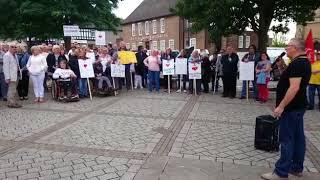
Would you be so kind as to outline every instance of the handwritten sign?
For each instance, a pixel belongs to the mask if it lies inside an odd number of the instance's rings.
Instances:
[[[174,59],[170,59],[172,60],[163,60],[162,65],[163,75],[174,75],[175,70],[175,66]]]
[[[106,41],[106,33],[103,31],[95,31],[95,43],[96,45],[100,45],[102,46],[107,44]]]
[[[78,61],[80,73],[81,78],[91,78],[95,77],[94,73],[93,64],[91,60],[87,60],[79,59]]]
[[[80,30],[79,26],[75,25],[63,25],[64,36],[69,36],[73,37],[76,36],[81,36],[80,31]]]
[[[125,77],[125,67],[124,65],[112,64],[111,65],[111,77]]]
[[[255,77],[254,70],[254,62],[240,62],[239,71],[239,78],[240,80],[249,81],[254,80],[254,75]]]
[[[178,74],[182,75],[186,75],[188,71],[187,64],[187,58],[177,58],[175,64],[175,73]]]
[[[201,79],[201,63],[189,63],[189,79]]]
[[[119,51],[118,53],[118,57],[120,61],[121,64],[128,64],[137,63],[137,60],[134,52],[130,51]]]

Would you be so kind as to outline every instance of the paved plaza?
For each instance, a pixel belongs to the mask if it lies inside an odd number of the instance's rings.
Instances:
[[[114,97],[108,97],[104,98],[94,97],[93,101],[86,99],[79,102],[66,104],[55,102],[51,100],[41,105],[32,103],[32,100],[25,102],[22,109],[8,109],[4,102],[0,102],[0,179],[41,179],[45,180],[54,179],[64,179],[73,180],[77,179],[126,180],[248,180],[259,179],[261,173],[272,171],[275,162],[279,157],[279,153],[270,153],[254,149],[254,134],[255,118],[260,115],[271,114],[274,103],[274,99],[263,105],[257,102],[235,99],[223,99],[220,95],[204,94],[200,96],[194,96],[185,94],[149,93],[145,91],[125,91]],[[308,111],[305,117],[305,125],[307,140],[307,151],[305,165],[305,176],[298,179],[313,180],[320,179],[320,111]]]

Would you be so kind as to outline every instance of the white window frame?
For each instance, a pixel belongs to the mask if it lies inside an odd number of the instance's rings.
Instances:
[[[136,43],[132,43],[131,46],[131,50],[136,50],[137,48]]]
[[[175,49],[175,40],[174,39],[170,39],[169,42],[169,48],[173,50]]]
[[[190,47],[194,47],[196,50],[197,40],[196,38],[190,38],[190,43],[189,41]]]
[[[132,32],[132,36],[135,36],[136,34],[135,30],[136,32],[136,24],[132,24],[131,30]]]
[[[157,20],[153,20],[152,23],[152,32],[153,34],[157,34]]]
[[[246,36],[245,43],[245,47],[248,48],[249,48],[249,47],[251,43],[251,37],[250,36]]]
[[[160,40],[160,44],[159,47],[160,45],[159,49],[162,51],[165,51],[166,47],[166,40]]]
[[[145,23],[145,35],[149,35],[150,29],[150,23],[151,22],[147,21]]]
[[[165,33],[165,20],[166,19],[162,18],[160,20],[160,31],[161,33]]]
[[[242,35],[238,37],[238,48],[243,48],[244,42],[244,35],[243,37]]]
[[[140,21],[138,24],[138,32],[139,36],[142,36],[142,23]]]
[[[158,50],[158,41],[152,41],[152,49],[154,50]]]

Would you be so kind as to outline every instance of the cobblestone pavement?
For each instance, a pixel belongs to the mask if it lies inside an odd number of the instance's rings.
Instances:
[[[209,95],[193,96],[185,94],[149,93],[145,91],[135,91],[131,92],[122,92],[118,97],[95,98],[91,101],[87,99],[68,104],[55,102],[50,100],[43,104],[33,104],[31,100],[22,102],[24,106],[22,109],[8,109],[3,102],[0,102],[0,179],[61,179],[144,180],[152,180],[151,174],[158,174],[157,179],[197,179],[196,173],[202,174],[210,180],[216,174],[216,179],[248,179],[252,174],[258,174],[273,167],[274,162],[278,159],[278,153],[271,153],[255,150],[253,146],[255,118],[260,115],[268,114],[272,111],[273,102],[262,105],[256,102],[236,99],[224,99],[217,95]],[[319,111],[308,111],[305,116],[306,133],[308,148],[305,166],[305,172],[320,172],[320,130]],[[180,173],[189,175],[184,177],[176,175]],[[220,170],[230,173],[220,175]],[[150,174],[149,168],[154,168]]]

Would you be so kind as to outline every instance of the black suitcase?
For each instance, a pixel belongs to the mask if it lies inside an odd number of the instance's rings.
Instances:
[[[279,151],[279,142],[278,138],[279,130],[279,120],[278,120],[270,115],[262,115],[264,116],[259,116],[256,118],[255,135],[254,145],[256,149],[262,150],[270,152],[274,152]]]

